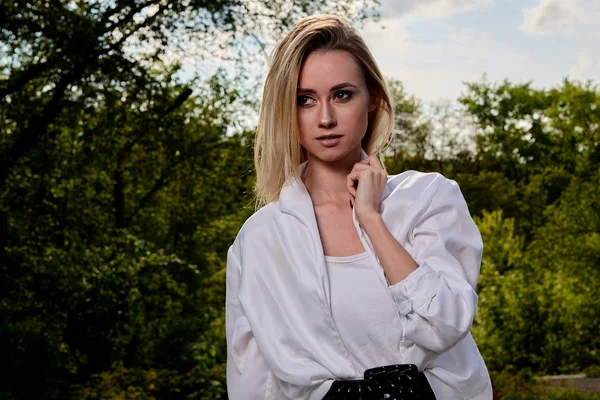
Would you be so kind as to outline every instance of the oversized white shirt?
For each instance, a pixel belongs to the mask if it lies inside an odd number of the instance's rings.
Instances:
[[[352,360],[366,355],[351,355],[333,319],[329,277],[311,198],[301,181],[289,180],[281,191],[279,199],[260,209],[246,221],[228,252],[226,282],[227,387],[230,400],[322,399],[335,379],[362,379],[362,372]],[[360,226],[353,212],[354,224],[375,273],[382,296],[381,309],[395,308],[393,319],[384,329],[394,326],[398,333],[394,356],[397,364],[415,363],[425,373],[438,398],[491,399],[491,385],[485,364],[469,331],[477,305],[476,287],[483,248],[481,238],[457,184],[439,174],[409,171],[389,177],[381,203],[381,215],[388,229],[420,266],[401,282],[390,287],[366,233]],[[389,357],[382,357],[380,365],[388,364]]]

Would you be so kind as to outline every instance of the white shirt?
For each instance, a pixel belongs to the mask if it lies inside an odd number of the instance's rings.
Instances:
[[[341,338],[357,371],[357,379],[361,379],[365,370],[384,365],[398,364],[402,358],[398,351],[402,328],[396,315],[397,308],[385,301],[385,295],[366,252],[354,255],[341,257],[325,256],[330,285],[332,316]],[[462,395],[450,386],[439,380],[426,369],[425,373],[437,399],[462,399]],[[492,397],[491,387],[482,393],[477,398],[488,399]],[[452,380],[461,380],[460,374],[456,373]],[[456,369],[460,371],[460,366]]]
[[[226,308],[226,332],[228,349],[227,372],[228,393],[232,400],[322,399],[335,379],[362,379],[358,360],[384,366],[388,361],[377,348],[363,355],[346,347],[348,332],[336,327],[334,296],[310,196],[301,181],[291,180],[282,189],[279,200],[262,208],[246,221],[228,252]],[[380,297],[377,302],[378,310],[385,310],[397,337],[385,340],[385,346],[392,346],[395,364],[413,363],[423,370],[439,398],[466,398],[491,399],[491,385],[485,364],[469,332],[477,304],[475,288],[479,274],[482,250],[481,236],[471,218],[457,184],[440,175],[409,171],[389,178],[381,203],[381,215],[388,229],[420,266],[401,282],[389,286],[369,239],[353,215],[353,220],[376,279],[369,283]],[[377,332],[383,336],[391,333],[387,330]]]

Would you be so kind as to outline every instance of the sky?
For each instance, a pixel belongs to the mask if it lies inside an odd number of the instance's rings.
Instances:
[[[479,81],[485,73],[489,81],[500,82],[506,79],[514,83],[531,81],[534,87],[547,88],[558,86],[565,77],[583,81],[590,79],[600,84],[600,0],[381,0],[381,22],[367,24],[361,32],[385,76],[401,80],[409,93],[426,102],[457,99],[464,90],[464,82]]]
[[[428,104],[456,101],[465,89],[465,82],[477,82],[485,76],[490,81],[499,83],[506,79],[512,83],[532,82],[535,88],[549,88],[559,86],[564,78],[582,81],[591,80],[600,85],[600,0],[381,0],[381,21],[366,24],[360,31],[385,76],[402,81],[407,92]],[[182,76],[192,75],[193,71],[202,76],[211,76],[219,66],[235,71],[217,60],[199,60],[190,54],[184,54],[183,58],[178,57],[184,66]],[[269,45],[266,49],[263,65],[253,63],[252,68],[259,81],[263,81],[267,71],[267,56],[273,48]]]

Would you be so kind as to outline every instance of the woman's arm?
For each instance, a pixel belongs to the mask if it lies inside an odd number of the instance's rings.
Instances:
[[[295,332],[290,330],[286,321],[294,322],[297,312],[304,313],[303,302],[310,302],[302,296],[303,291],[288,294],[282,287],[290,288],[298,284],[293,278],[294,274],[282,274],[272,276],[278,265],[281,270],[285,269],[287,261],[273,254],[267,255],[268,251],[276,252],[276,248],[264,247],[265,237],[249,231],[240,234],[229,250],[227,258],[226,291],[227,380],[228,392],[230,400],[246,399],[259,400],[305,399],[310,400],[321,400],[330,387],[334,379],[326,368],[317,361],[317,352],[331,352],[332,346],[321,347],[323,337],[314,336],[312,347],[292,346]],[[267,276],[261,274],[269,264],[273,267]],[[313,299],[313,304],[320,308],[322,303],[317,299]],[[299,328],[314,329],[309,325]],[[281,315],[281,308],[288,311]],[[245,237],[247,241],[242,242],[241,237]]]
[[[380,214],[374,213],[363,218],[361,224],[367,233],[373,245],[376,254],[383,268],[387,279],[391,286],[405,279],[411,273],[417,269],[418,265],[412,257],[398,241],[393,236],[386,227]]]
[[[235,256],[232,245],[229,250],[227,256],[226,285],[226,328],[227,350],[227,387],[229,400],[258,400],[277,399],[278,387],[273,375],[260,352],[247,319],[239,302],[238,296],[241,273],[239,259]]]
[[[377,256],[390,283],[389,289],[397,305],[400,317],[405,320],[403,340],[408,340],[432,351],[442,353],[452,347],[467,334],[470,329],[477,305],[477,295],[475,291],[480,265],[483,246],[480,234],[470,215],[465,201],[456,182],[443,178],[429,206],[412,229],[412,257],[389,232],[379,214],[362,215],[361,224],[369,236]]]

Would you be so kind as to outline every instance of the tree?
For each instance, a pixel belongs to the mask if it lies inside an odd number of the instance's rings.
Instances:
[[[241,79],[219,72],[210,79],[183,79],[176,52],[195,52],[198,59],[247,60],[257,54],[257,44],[268,44],[299,17],[319,11],[350,15],[357,21],[371,17],[371,1],[351,0],[342,2],[290,1],[132,1],[108,2],[2,2],[0,41],[7,54],[0,62],[0,252],[0,329],[3,379],[0,385],[0,397],[37,398],[100,397],[130,393],[159,398],[224,398],[225,346],[222,311],[225,252],[244,219],[252,212],[252,166],[251,129],[236,120],[254,106]]]
[[[591,83],[583,84],[564,80],[561,87],[550,90],[533,89],[530,83],[514,85],[506,81],[500,85],[494,85],[484,79],[480,82],[468,84],[466,94],[460,98],[460,102],[465,106],[465,110],[479,126],[477,138],[477,161],[482,169],[501,172],[510,179],[519,180],[526,180],[530,174],[534,174],[546,168],[560,167],[571,173],[589,168],[591,163],[598,163],[600,113],[598,104],[599,94],[598,88]]]
[[[450,173],[467,169],[472,157],[470,125],[461,111],[448,102],[438,102],[426,107],[416,98],[406,92],[401,82],[392,79],[388,81],[390,91],[394,104],[395,126],[389,146],[386,150],[386,164],[390,173],[397,173],[408,169],[423,170],[434,170],[444,173]]]

